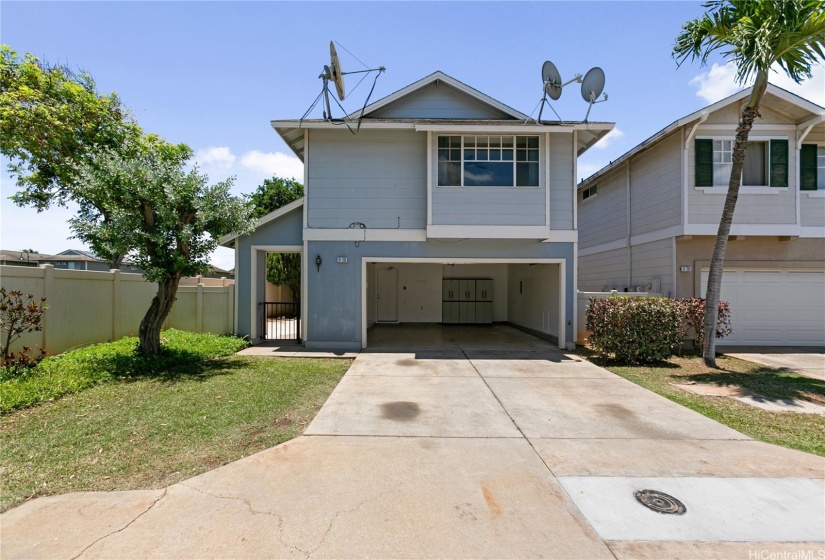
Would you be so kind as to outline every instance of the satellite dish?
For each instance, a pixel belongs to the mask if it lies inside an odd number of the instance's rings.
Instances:
[[[556,67],[551,61],[545,61],[542,67],[542,78],[545,92],[554,100],[558,100],[561,96],[562,88],[561,76]]]
[[[330,57],[331,61],[330,68],[331,79],[335,85],[337,95],[342,102],[345,98],[344,76],[336,50],[334,46],[334,42],[330,40]]]
[[[366,74],[377,72],[371,89],[367,96],[358,119],[358,130],[360,130],[361,121],[365,109],[368,104],[375,87],[378,77],[387,69],[383,66],[348,72],[344,72],[336,50],[334,41],[330,41],[330,63],[323,66],[323,72],[318,76],[322,81],[322,91],[301,118],[301,122],[306,118],[323,97],[324,103],[323,119],[331,121],[342,121],[354,135],[357,131],[352,130],[347,123],[348,117],[341,119],[332,119],[330,100],[330,82],[334,84],[338,100],[332,99],[345,114],[347,113],[339,101],[344,101],[346,93],[344,82],[344,76],[348,74]],[[357,89],[361,82],[359,81],[350,93],[350,96]],[[351,54],[344,46],[339,43],[338,45]]]
[[[602,93],[605,85],[605,75],[603,70],[598,67],[594,67],[587,72],[582,81],[581,92],[584,101],[588,103],[595,103],[598,98]]]

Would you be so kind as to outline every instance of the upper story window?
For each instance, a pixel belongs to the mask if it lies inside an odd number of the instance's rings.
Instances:
[[[746,150],[741,182],[741,186],[761,186],[788,187],[788,142],[785,138],[767,141],[749,141]],[[732,154],[734,141],[729,139],[695,139],[695,187],[728,187],[732,168]]]
[[[592,185],[592,186],[582,191],[581,196],[582,201],[595,197],[598,193],[598,185]]]
[[[801,181],[800,186],[801,190],[825,190],[825,146],[818,146],[814,144],[802,144],[800,154],[800,177]]]
[[[493,187],[539,187],[539,136],[466,136],[438,136],[438,186]]]

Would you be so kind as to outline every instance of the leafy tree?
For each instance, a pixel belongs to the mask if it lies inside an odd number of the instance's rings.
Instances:
[[[87,161],[80,164],[74,189],[81,208],[77,216],[69,221],[77,237],[98,250],[114,240],[132,247],[135,264],[142,268],[147,279],[158,283],[158,290],[139,327],[140,352],[146,356],[160,352],[160,330],[173,305],[181,277],[202,274],[208,269],[208,257],[217,245],[216,239],[231,232],[247,233],[252,228],[251,211],[246,200],[230,195],[231,179],[208,187],[208,177],[199,173],[197,168],[186,170],[186,163],[192,156],[192,150],[184,145],[173,145],[153,136],[146,136],[127,150],[99,149],[91,152]],[[104,211],[114,218],[108,221],[103,218]]]
[[[742,110],[733,148],[731,175],[711,261],[706,298],[707,310],[704,319],[704,332],[714,332],[717,321],[722,275],[728,238],[739,191],[748,138],[754,121],[759,115],[760,105],[767,87],[770,68],[776,64],[791,78],[798,83],[811,76],[811,66],[819,60],[825,60],[825,5],[819,0],[712,0],[703,5],[707,10],[703,17],[685,23],[676,39],[672,54],[680,65],[689,58],[705,65],[710,54],[721,49],[723,56],[733,61],[737,67],[736,82],[743,86],[753,78],[752,92]],[[715,349],[716,336],[706,336],[704,342],[703,354],[705,365],[716,368]]]
[[[31,206],[39,212],[48,209],[52,204],[63,205],[70,201],[80,202],[76,188],[78,163],[89,163],[93,149],[121,150],[135,144],[127,140],[137,138],[143,133],[115,94],[104,95],[97,92],[94,80],[88,73],[76,73],[67,67],[50,65],[29,54],[20,57],[6,44],[0,47],[0,152],[10,159],[8,170],[20,189],[11,199],[19,206]],[[107,252],[94,251],[108,259],[110,268],[118,268],[129,248],[110,241]],[[113,219],[104,206],[96,208],[105,222]]]
[[[251,196],[251,200],[254,207],[253,213],[254,217],[259,218],[298,199],[303,196],[303,186],[293,179],[286,179],[275,176],[270,179],[266,179]],[[294,301],[299,302],[301,291],[301,255],[297,253],[269,253],[267,257],[267,267],[266,276],[268,281],[277,285],[285,285],[289,287]]]

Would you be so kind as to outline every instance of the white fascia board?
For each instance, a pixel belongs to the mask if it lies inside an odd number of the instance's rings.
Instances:
[[[298,208],[303,206],[304,201],[304,197],[302,197],[257,219],[255,226],[256,229],[267,223],[277,219],[282,216]],[[230,242],[241,236],[237,233],[233,233],[225,236],[220,239],[219,243],[221,246],[225,246]]]
[[[518,134],[528,132],[538,133],[553,132],[558,132],[571,133],[575,128],[571,125],[563,125],[553,126],[551,130],[547,125],[531,124],[521,124],[515,123],[511,124],[491,125],[464,125],[459,123],[445,124],[415,124],[415,131],[434,132],[485,132]]]
[[[335,229],[308,228],[303,230],[303,236],[305,241],[392,241],[415,242],[422,242],[426,241],[426,230],[422,229],[353,229],[355,228]]]
[[[806,237],[825,237],[825,228],[812,226],[806,227],[801,227],[795,224],[732,224],[730,232],[730,236],[739,235],[753,237],[789,236]],[[718,224],[688,224],[685,228],[684,235],[701,235],[716,236],[718,228]]]
[[[365,116],[435,82],[440,81],[470,96],[483,103],[493,107],[517,119],[528,120],[528,116],[473,88],[440,71],[437,71],[381,99],[369,105],[362,111]],[[360,110],[350,113],[347,118],[357,118],[362,114]]]
[[[578,243],[578,231],[574,230],[551,230],[549,236],[541,241],[543,243]]]
[[[799,229],[799,238],[825,238],[825,227],[809,226],[800,226]]]
[[[505,226],[453,225],[429,225],[426,232],[427,238],[462,239],[466,238],[483,239],[532,239],[543,240],[551,237],[551,232],[547,226]]]
[[[312,129],[316,128],[341,129],[346,122],[352,126],[358,126],[357,121],[317,121],[319,120],[305,121],[294,120],[292,121],[272,121],[271,124],[276,131],[280,128],[293,128]],[[361,121],[361,128],[390,129],[413,129],[416,123],[408,122],[379,122]]]

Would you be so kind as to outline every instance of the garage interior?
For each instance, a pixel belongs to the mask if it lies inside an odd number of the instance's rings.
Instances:
[[[484,326],[506,324],[558,345],[561,323],[562,294],[559,264],[539,263],[492,263],[368,262],[366,269],[367,297],[367,325],[372,338],[385,325],[427,325],[432,336],[444,338],[438,331],[442,327],[448,333],[457,326],[484,329]],[[454,293],[453,287],[459,288],[460,294]]]

